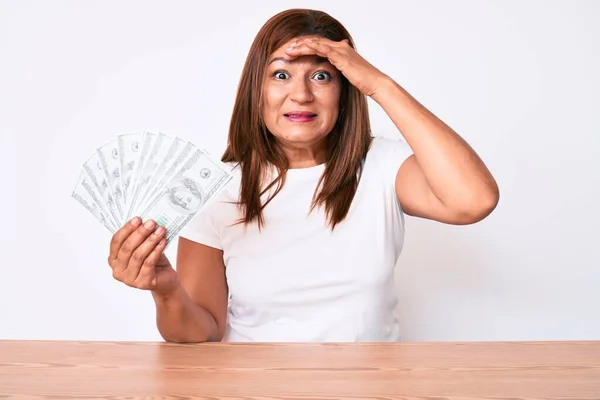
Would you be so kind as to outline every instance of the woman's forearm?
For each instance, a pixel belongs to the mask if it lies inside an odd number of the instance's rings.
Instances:
[[[212,315],[206,310],[192,301],[183,287],[181,285],[176,291],[168,295],[163,295],[152,292],[153,297],[156,305],[156,317],[158,330],[165,341],[181,343],[195,343],[211,341],[220,341],[221,339],[217,325]]]
[[[414,98],[391,78],[386,77],[372,97],[385,111],[411,147],[432,191],[439,200],[448,207],[454,209],[462,209],[472,207],[474,202],[489,202],[492,207],[498,200],[498,186],[492,175],[483,162],[467,142]]]

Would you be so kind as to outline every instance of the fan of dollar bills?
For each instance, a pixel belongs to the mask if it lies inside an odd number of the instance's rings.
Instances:
[[[84,163],[72,196],[112,233],[116,231],[134,216],[140,216],[144,222],[150,218],[166,228],[166,237],[168,244],[206,203],[231,180],[231,170],[227,165],[212,157],[204,150],[183,139],[158,132],[141,131],[117,135],[114,139],[98,148]]]

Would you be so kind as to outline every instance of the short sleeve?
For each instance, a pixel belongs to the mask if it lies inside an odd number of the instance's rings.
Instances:
[[[385,182],[390,184],[394,187],[397,174],[400,167],[414,152],[403,138],[393,139],[385,137],[374,137],[372,145],[368,157],[373,159],[372,162],[378,166],[379,173],[383,174]]]
[[[213,203],[211,203],[199,211],[182,230],[179,235],[189,240],[222,250],[222,245],[219,232],[209,212],[212,208]]]

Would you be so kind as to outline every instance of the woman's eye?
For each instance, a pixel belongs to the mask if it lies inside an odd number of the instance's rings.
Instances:
[[[319,81],[325,81],[331,79],[331,75],[327,72],[320,72],[316,74],[315,75],[315,79]]]
[[[280,71],[276,71],[274,75],[276,79],[286,79],[288,75],[287,74],[287,73]]]

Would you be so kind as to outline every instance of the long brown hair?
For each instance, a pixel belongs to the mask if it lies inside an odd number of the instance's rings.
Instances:
[[[230,124],[227,147],[221,161],[239,163],[241,170],[241,187],[239,203],[244,211],[240,222],[247,224],[257,219],[259,228],[265,223],[262,212],[264,208],[283,186],[289,165],[285,154],[265,125],[261,117],[262,87],[269,56],[279,47],[294,38],[307,35],[318,35],[334,41],[348,40],[350,45],[355,48],[352,37],[342,24],[325,12],[306,9],[291,9],[276,14],[263,25],[251,46],[241,76]],[[357,189],[363,163],[372,140],[366,97],[343,77],[338,118],[334,127],[327,137],[328,153],[324,172],[315,191],[311,208],[324,205],[328,222],[332,230],[346,217]],[[263,188],[268,166],[273,165],[278,171],[277,177]],[[260,197],[275,185],[277,190],[262,204]]]

